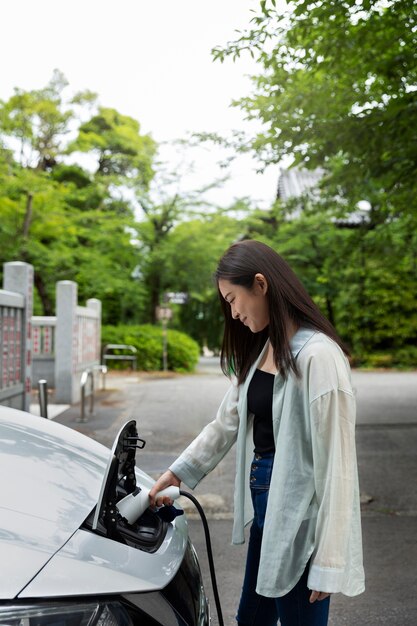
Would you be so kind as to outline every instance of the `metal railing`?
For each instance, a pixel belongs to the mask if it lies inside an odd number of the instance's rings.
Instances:
[[[84,370],[81,376],[80,385],[81,395],[80,414],[80,418],[76,421],[82,422],[86,422],[85,409],[86,389],[88,381],[90,380],[90,398],[89,417],[93,416],[94,412],[94,377],[93,370],[88,368],[89,369]]]
[[[134,345],[120,344],[108,344],[104,346],[102,356],[102,361],[106,364],[110,360],[126,361],[132,363],[132,369],[136,370],[137,366],[137,350]],[[114,350],[122,350],[129,351],[131,354],[118,354],[108,353]]]

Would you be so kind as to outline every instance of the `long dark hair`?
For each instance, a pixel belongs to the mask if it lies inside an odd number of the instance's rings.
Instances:
[[[269,336],[273,348],[275,364],[285,378],[291,369],[298,377],[299,373],[295,359],[291,351],[288,335],[288,327],[291,322],[297,327],[304,326],[323,332],[337,343],[347,356],[348,351],[331,324],[321,312],[287,262],[270,247],[258,241],[244,240],[231,246],[220,260],[215,275],[217,286],[220,279],[225,279],[235,285],[243,286],[250,291],[253,287],[256,273],[262,273],[268,282],[267,296],[269,305],[269,327],[255,334],[237,319],[232,318],[230,305],[226,302],[219,291],[219,296],[225,320],[225,324],[221,355],[222,370],[226,375],[235,374],[241,385]]]

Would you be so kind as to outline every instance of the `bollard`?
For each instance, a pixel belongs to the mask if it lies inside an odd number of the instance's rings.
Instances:
[[[108,371],[108,370],[107,366],[103,365],[102,365],[100,370],[102,375],[102,389],[105,390],[106,388],[106,375]]]
[[[48,408],[47,385],[47,380],[43,379],[38,380],[39,402],[40,412],[40,416],[48,419]]]
[[[106,389],[106,375],[108,371],[108,369],[106,365],[94,365],[93,369],[95,370],[93,371],[99,371],[101,375],[101,385],[102,385],[101,389],[104,390]]]
[[[90,396],[90,409],[89,411],[90,417],[93,416],[94,410],[94,377],[92,369],[85,369],[82,374],[80,383],[81,391],[81,412],[79,422],[86,422],[85,413],[85,406],[86,386],[89,379],[90,379],[90,389],[91,387]]]

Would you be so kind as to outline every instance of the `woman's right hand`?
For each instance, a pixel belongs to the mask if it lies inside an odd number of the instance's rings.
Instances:
[[[173,500],[167,496],[160,498],[156,498],[156,494],[160,491],[170,486],[175,486],[180,487],[181,483],[180,479],[170,470],[168,470],[163,474],[161,475],[152,488],[149,493],[150,505],[152,507],[157,507],[165,505],[171,505],[173,502]]]

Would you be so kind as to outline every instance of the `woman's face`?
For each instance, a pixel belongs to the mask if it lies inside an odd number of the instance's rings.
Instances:
[[[239,285],[235,285],[225,279],[220,279],[218,283],[219,289],[226,302],[230,304],[232,317],[240,321],[254,333],[259,332],[266,328],[269,323],[269,304],[267,296],[267,282],[265,278],[262,274],[256,274],[253,286],[251,290]]]

